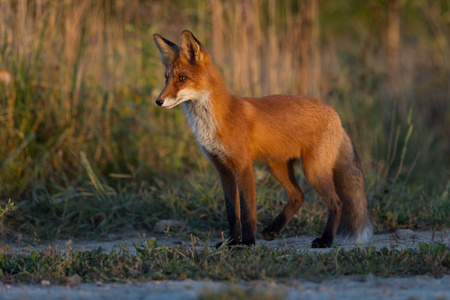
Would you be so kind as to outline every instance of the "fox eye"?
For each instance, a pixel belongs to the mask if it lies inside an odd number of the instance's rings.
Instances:
[[[186,77],[182,76],[179,76],[179,82],[184,82],[185,81]]]

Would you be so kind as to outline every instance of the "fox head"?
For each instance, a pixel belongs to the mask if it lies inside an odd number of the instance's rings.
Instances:
[[[195,101],[203,98],[209,91],[208,87],[211,86],[208,69],[210,65],[211,58],[205,48],[190,31],[186,30],[182,32],[182,40],[181,47],[157,34],[152,35],[161,55],[161,60],[166,69],[165,75],[166,81],[165,87],[156,100],[156,104],[165,108],[172,108],[185,101]]]

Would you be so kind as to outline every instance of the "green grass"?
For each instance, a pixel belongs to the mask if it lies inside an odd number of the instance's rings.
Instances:
[[[63,284],[70,275],[79,274],[85,282],[123,282],[131,280],[161,280],[165,279],[180,280],[186,279],[223,281],[264,280],[279,282],[300,278],[319,282],[329,279],[347,275],[365,275],[370,273],[382,277],[428,274],[437,277],[450,273],[450,249],[447,245],[438,243],[428,244],[420,242],[418,250],[409,248],[404,250],[367,248],[344,251],[338,248],[328,252],[318,252],[293,248],[281,249],[260,245],[243,249],[227,248],[215,249],[182,245],[173,247],[157,245],[153,238],[139,246],[135,245],[138,254],[131,254],[127,248],[119,248],[105,254],[101,248],[88,252],[69,249],[63,252],[58,249],[51,249],[44,252],[31,251],[25,254],[14,254],[12,250],[6,250],[0,254],[0,281],[5,282],[39,282],[44,279]]]

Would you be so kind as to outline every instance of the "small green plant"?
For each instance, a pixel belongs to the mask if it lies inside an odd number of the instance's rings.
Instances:
[[[0,207],[0,218],[9,211],[13,211],[16,208],[14,202],[11,201],[11,199],[9,199],[7,204],[6,204],[4,208],[2,207]]]

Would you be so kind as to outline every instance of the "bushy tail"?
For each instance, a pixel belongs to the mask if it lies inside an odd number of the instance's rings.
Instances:
[[[373,226],[369,215],[367,199],[361,163],[353,144],[347,135],[345,141],[341,147],[338,160],[335,166],[333,174],[336,191],[342,203],[342,209],[340,221],[337,233],[338,237],[351,241],[356,241],[362,243],[369,241],[373,233]]]

